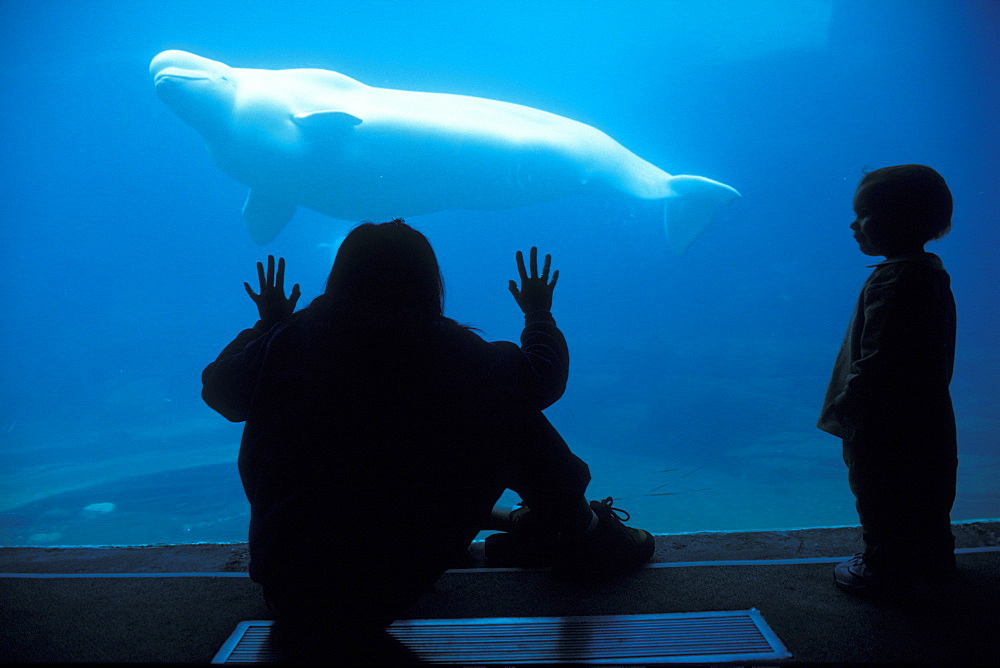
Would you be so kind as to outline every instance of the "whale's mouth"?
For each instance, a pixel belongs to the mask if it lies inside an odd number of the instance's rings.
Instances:
[[[183,70],[175,68],[166,68],[154,76],[154,85],[157,86],[166,81],[188,81],[209,80],[211,77],[203,73],[193,72],[189,70]]]

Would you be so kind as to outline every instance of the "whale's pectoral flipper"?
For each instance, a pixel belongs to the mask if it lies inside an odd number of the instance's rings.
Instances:
[[[296,208],[296,204],[264,194],[255,189],[251,189],[243,208],[243,216],[247,226],[248,232],[254,242],[260,245],[268,243],[274,239],[294,215]]]
[[[668,245],[675,254],[681,255],[688,247],[712,222],[721,207],[740,197],[739,192],[727,185],[698,176],[679,175],[669,178],[670,193],[664,201],[664,222]]]
[[[337,132],[344,131],[362,123],[361,119],[346,112],[331,110],[322,110],[311,112],[304,112],[293,115],[293,122],[299,127],[308,129],[331,130]]]

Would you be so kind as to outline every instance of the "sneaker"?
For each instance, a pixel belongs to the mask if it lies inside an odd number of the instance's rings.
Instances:
[[[528,537],[538,537],[551,536],[554,532],[539,521],[537,513],[534,513],[521,501],[517,508],[510,512],[508,533]]]
[[[917,564],[900,564],[897,568],[873,570],[871,564],[865,561],[863,552],[835,565],[834,576],[836,586],[843,591],[856,596],[877,596],[928,599],[937,599],[946,595],[950,584],[954,581],[956,573],[953,560],[943,565],[935,563],[933,567]]]
[[[881,582],[864,560],[863,554],[859,553],[850,558],[837,564],[834,570],[834,578],[836,586],[843,591],[855,595],[868,595],[880,589]]]
[[[497,533],[485,537],[485,566],[491,568],[534,568],[551,566],[555,558],[556,534],[552,534],[549,539],[531,538],[510,533]]]
[[[654,537],[647,531],[623,526],[622,522],[631,519],[627,512],[612,507],[613,499],[609,497],[602,501],[592,501],[590,505],[598,520],[598,525],[592,533],[571,537],[561,536],[557,546],[553,575],[561,580],[592,581],[607,578],[637,570],[652,557],[655,547]]]
[[[558,533],[538,521],[537,513],[533,513],[522,501],[521,506],[512,511],[509,517],[507,532],[493,534],[485,538],[485,559],[487,567],[509,567],[528,568],[550,566],[554,563]]]

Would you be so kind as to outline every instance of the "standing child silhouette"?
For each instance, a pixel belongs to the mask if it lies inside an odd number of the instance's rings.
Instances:
[[[957,448],[955,419],[949,390],[955,351],[956,309],[947,273],[939,257],[923,250],[925,242],[942,237],[951,228],[952,196],[943,178],[933,169],[920,165],[898,165],[872,171],[863,177],[854,196],[855,221],[850,225],[864,255],[885,256],[865,282],[834,367],[818,427],[843,439],[843,454],[862,527],[865,551],[835,567],[836,586],[851,593],[916,593],[949,580],[955,572],[954,541],[949,521],[956,490]]]

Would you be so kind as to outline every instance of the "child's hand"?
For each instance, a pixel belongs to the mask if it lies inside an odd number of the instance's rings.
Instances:
[[[248,283],[244,283],[245,290],[257,306],[260,319],[267,325],[272,325],[291,315],[295,308],[296,303],[300,295],[300,287],[298,283],[294,285],[290,296],[286,299],[283,288],[285,264],[284,258],[279,258],[277,272],[275,276],[275,265],[273,255],[268,255],[268,267],[266,276],[261,262],[257,262],[257,270],[260,287],[260,294],[255,293]]]
[[[551,255],[545,255],[544,263],[541,276],[538,275],[537,264],[537,247],[532,247],[530,251],[530,263],[531,277],[527,275],[522,253],[517,251],[516,258],[521,284],[520,291],[515,280],[509,281],[509,290],[524,314],[540,311],[551,311],[552,296],[559,274],[559,270],[553,271],[551,284],[547,281],[551,262]]]

